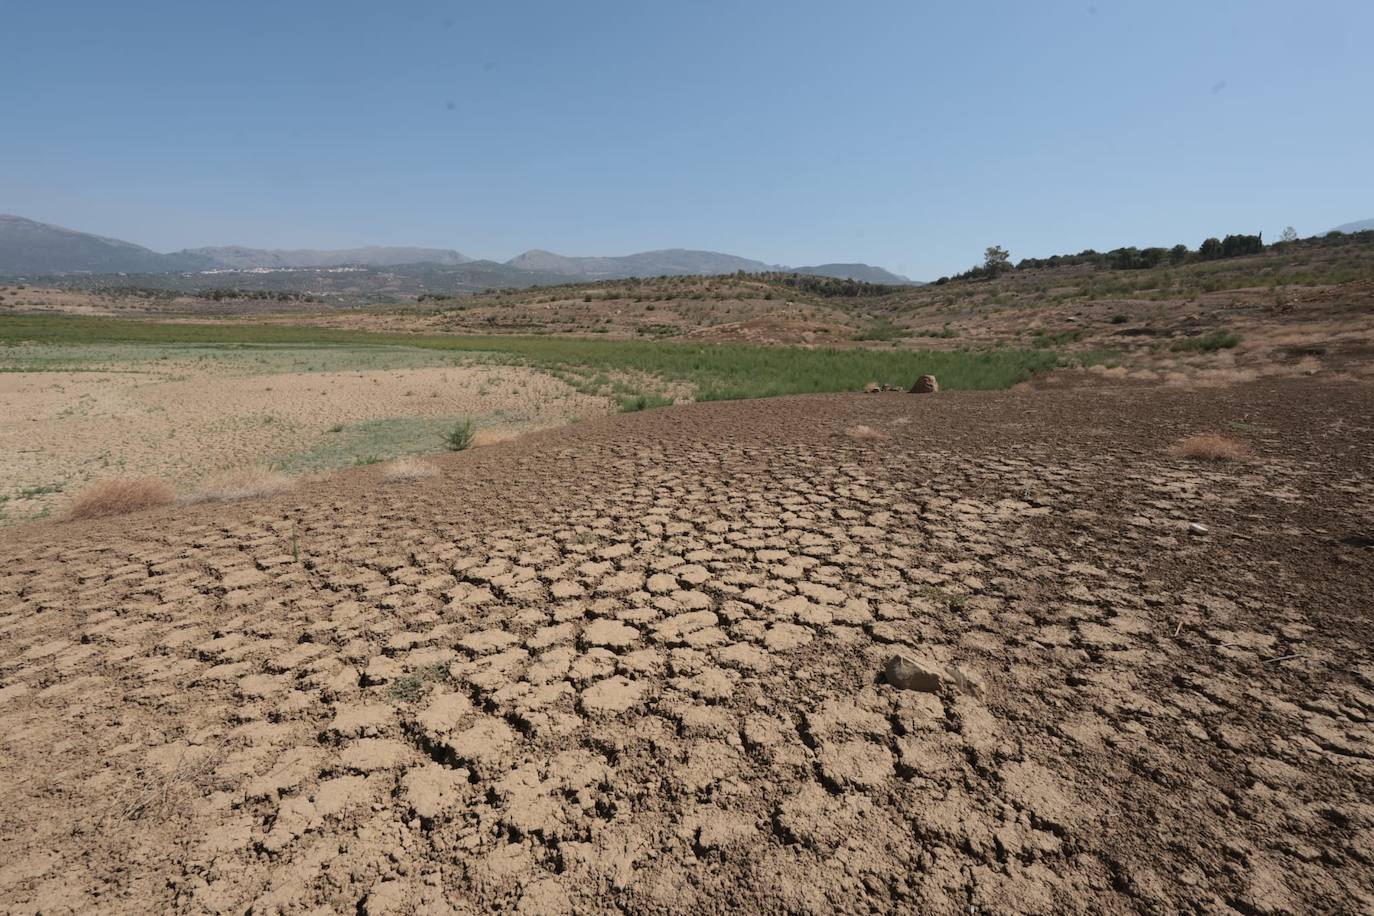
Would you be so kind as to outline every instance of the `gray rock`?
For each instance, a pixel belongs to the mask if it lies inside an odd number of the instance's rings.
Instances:
[[[898,688],[931,693],[939,692],[947,678],[946,670],[934,661],[918,658],[899,652],[888,660],[885,670],[885,677],[888,683]]]
[[[932,375],[922,375],[916,382],[910,390],[913,393],[935,393],[939,391],[939,386],[936,377]]]

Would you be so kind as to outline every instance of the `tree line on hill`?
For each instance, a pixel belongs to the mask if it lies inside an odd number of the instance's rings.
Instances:
[[[1007,251],[999,246],[990,246],[985,253],[984,263],[952,277],[942,277],[934,282],[938,285],[954,280],[991,279],[1007,271],[1068,266],[1089,266],[1101,269],[1122,270],[1152,269],[1166,264],[1177,265],[1257,254],[1266,248],[1261,235],[1230,234],[1221,239],[1210,237],[1204,240],[1196,251],[1181,243],[1172,247],[1123,247],[1104,252],[1088,249],[1075,254],[1057,255],[1045,258],[1023,258],[1013,266]],[[1285,242],[1291,241],[1285,231]]]
[[[902,290],[906,287],[842,278],[787,272],[761,272],[747,275],[751,279],[759,280],[823,297],[842,297],[849,298],[873,296],[885,296]],[[740,276],[746,276],[741,272]]]

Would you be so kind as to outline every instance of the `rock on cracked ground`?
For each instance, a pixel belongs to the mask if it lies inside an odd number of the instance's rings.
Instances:
[[[351,472],[272,502],[175,509],[108,522],[16,528],[0,548],[0,902],[5,912],[929,912],[1359,912],[1373,908],[1374,661],[1370,657],[1373,407],[1365,387],[1292,383],[1210,391],[1125,390],[816,397],[696,406],[598,421],[443,460],[437,480],[384,484],[372,468]],[[1169,456],[1171,441],[1231,422],[1256,430],[1252,462],[1212,465]],[[882,679],[883,665],[903,651],[939,673],[934,692],[898,689]]]

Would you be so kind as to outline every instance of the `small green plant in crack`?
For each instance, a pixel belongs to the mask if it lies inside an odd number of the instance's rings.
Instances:
[[[967,595],[951,592],[931,585],[927,585],[920,588],[920,594],[933,602],[941,604],[954,611],[961,611],[967,603]]]
[[[397,679],[388,690],[388,698],[394,702],[416,702],[426,694],[429,684],[451,682],[451,676],[446,665],[436,664],[420,669]]]

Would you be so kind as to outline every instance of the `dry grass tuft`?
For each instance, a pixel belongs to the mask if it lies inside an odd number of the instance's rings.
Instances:
[[[1201,434],[1184,438],[1174,445],[1170,451],[1174,456],[1214,461],[1222,461],[1241,460],[1249,456],[1248,447],[1240,441],[1215,434]]]
[[[862,441],[874,441],[887,438],[885,433],[872,427],[865,425],[857,425],[845,430],[845,435],[851,438]]]
[[[67,512],[66,519],[85,519],[120,515],[173,504],[176,494],[169,485],[155,478],[132,478],[107,480],[94,483],[77,494]]]
[[[433,477],[439,475],[439,469],[431,463],[415,458],[400,458],[388,463],[381,468],[381,474],[384,480],[393,481],[415,480]]]
[[[281,493],[291,489],[296,482],[287,475],[257,467],[248,467],[225,471],[212,475],[203,482],[193,501],[224,501],[248,499]]]

